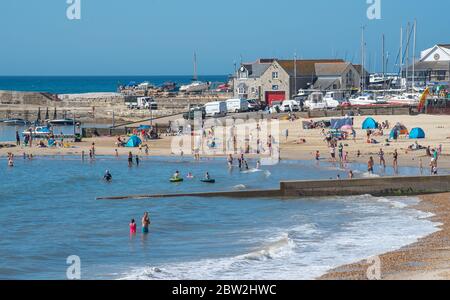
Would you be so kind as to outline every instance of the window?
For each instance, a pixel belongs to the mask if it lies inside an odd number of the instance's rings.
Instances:
[[[272,72],[272,79],[278,79],[279,77],[279,73],[277,72]]]
[[[279,86],[277,85],[272,85],[272,90],[278,90],[279,88]]]
[[[239,87],[238,90],[238,94],[243,95],[241,94],[245,94],[245,88],[241,87]]]
[[[248,72],[243,71],[239,73],[239,78],[242,79],[247,79],[248,78],[247,73]]]

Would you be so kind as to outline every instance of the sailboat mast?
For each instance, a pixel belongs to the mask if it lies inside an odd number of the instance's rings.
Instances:
[[[194,64],[194,70],[193,81],[197,81],[198,80],[197,71],[197,61],[196,52],[194,52],[193,60]]]
[[[386,35],[382,34],[382,70],[383,86],[383,90],[385,90],[385,72],[386,74],[385,65],[385,36]]]
[[[365,87],[365,47],[364,34],[365,26],[362,26],[361,45],[361,87],[362,93],[364,93]]]
[[[406,50],[406,70],[405,68],[406,76],[405,80],[406,78],[405,85],[407,93],[408,91],[408,83],[409,69],[409,65],[410,41],[410,24],[408,21],[407,28],[407,42],[405,52]]]
[[[294,53],[294,96],[297,95],[298,91],[297,93],[297,53]]]
[[[413,45],[413,54],[412,71],[412,87],[414,90],[415,84],[415,67],[416,49],[416,35],[417,23],[417,19],[415,19],[414,22],[414,28]]]
[[[400,74],[401,88],[403,88],[403,28],[401,25],[400,32]]]

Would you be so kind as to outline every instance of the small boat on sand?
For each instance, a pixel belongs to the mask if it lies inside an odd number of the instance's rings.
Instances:
[[[39,126],[31,130],[31,134],[36,137],[43,136],[47,136],[53,133],[52,132],[48,127],[47,127]],[[30,135],[30,130],[26,130],[21,133],[24,135]]]
[[[10,119],[2,120],[1,123],[5,125],[12,126],[23,126],[30,125],[31,123],[31,122],[26,120],[17,118],[18,119]]]
[[[64,118],[66,119],[59,119],[51,120],[47,121],[47,123],[53,126],[61,126],[74,125],[75,122],[74,119],[70,119]]]

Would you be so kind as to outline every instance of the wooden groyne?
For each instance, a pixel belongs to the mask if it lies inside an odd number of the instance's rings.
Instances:
[[[263,198],[288,198],[311,197],[338,196],[348,196],[369,194],[375,196],[396,196],[417,195],[450,192],[450,175],[444,175],[440,176],[424,176],[390,177],[365,178],[357,179],[333,180],[297,181],[286,181],[280,182],[280,189],[258,190],[228,191],[167,194],[131,195],[125,196],[103,197],[98,197],[97,200],[123,200],[140,199],[163,198],[186,197],[198,197],[207,198],[222,197],[238,199]]]

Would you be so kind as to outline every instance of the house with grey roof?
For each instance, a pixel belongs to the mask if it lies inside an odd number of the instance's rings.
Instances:
[[[318,88],[322,90],[341,89],[349,90],[355,88],[359,88],[360,81],[360,77],[359,73],[353,65],[340,59],[289,60],[267,59],[260,59],[255,62],[242,64],[234,78],[234,94],[236,98],[255,99],[270,104],[275,101],[280,101],[294,98],[300,89]]]
[[[415,86],[425,86],[434,84],[439,85],[448,85],[450,81],[450,44],[438,44],[421,52],[421,58],[413,65],[408,66],[402,73],[402,78],[406,79],[408,76],[408,82],[413,82],[413,70],[414,72],[414,76]]]

